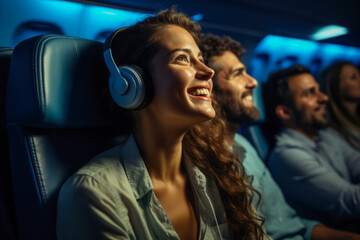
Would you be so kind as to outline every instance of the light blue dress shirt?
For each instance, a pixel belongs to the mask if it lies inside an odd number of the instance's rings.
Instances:
[[[267,233],[275,240],[282,240],[289,239],[287,240],[310,239],[313,228],[319,222],[301,219],[294,210],[287,203],[279,187],[272,177],[269,171],[252,145],[245,138],[238,134],[236,134],[233,149],[236,150],[240,146],[244,148],[246,152],[243,160],[243,164],[246,174],[253,177],[252,186],[261,193],[262,201],[259,209],[258,210],[259,214],[265,219],[264,227]],[[254,202],[258,200],[255,198]]]
[[[166,213],[154,193],[152,183],[143,160],[140,155],[134,138],[131,134],[124,144],[111,149],[98,156],[83,167],[64,184],[58,197],[57,235],[59,240],[68,239],[84,240],[119,239],[180,239],[168,218]],[[199,232],[198,239],[216,240],[221,239],[233,239],[226,221],[224,208],[216,184],[205,176],[200,170],[189,161],[184,162],[193,188],[197,215],[199,226]]]
[[[269,168],[274,178],[278,183],[282,190],[287,200],[299,213],[308,218],[315,219],[332,226],[342,228],[359,221],[360,217],[360,152],[355,150],[342,139],[333,129],[329,128],[320,131],[318,141],[314,142],[308,138],[294,130],[288,128],[284,128],[277,137],[277,141],[269,159]]]

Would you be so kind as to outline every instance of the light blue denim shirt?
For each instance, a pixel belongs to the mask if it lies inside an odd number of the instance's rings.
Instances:
[[[355,150],[345,141],[331,128],[324,129],[319,132],[319,136],[317,142],[312,141],[307,137],[292,129],[284,127],[277,137],[277,141],[269,159],[269,168],[274,178],[278,183],[282,190],[287,200],[301,215],[312,219],[316,219],[323,223],[339,227],[346,227],[356,221],[360,223],[360,152]]]
[[[262,199],[258,212],[265,220],[264,227],[269,236],[270,236],[275,240],[283,240],[287,239],[296,240],[304,239],[309,240],[314,226],[319,223],[315,221],[311,221],[300,218],[297,214],[295,210],[290,207],[287,203],[280,188],[272,177],[269,171],[261,159],[252,145],[245,138],[238,134],[235,135],[233,150],[235,150],[240,146],[244,148],[246,152],[243,161],[244,168],[247,175],[252,176],[253,180],[252,185],[256,189],[261,193]],[[258,201],[254,198],[254,202]]]
[[[59,240],[66,239],[86,240],[95,239],[180,239],[167,215],[154,193],[152,183],[143,160],[140,155],[134,138],[131,134],[126,142],[101,154],[91,161],[65,182],[61,190],[58,199],[57,234]],[[195,166],[189,161],[184,161],[193,188],[196,205],[196,211],[199,224],[199,232],[198,239],[233,239],[233,234],[230,233],[226,220],[224,208],[216,184],[208,178]]]

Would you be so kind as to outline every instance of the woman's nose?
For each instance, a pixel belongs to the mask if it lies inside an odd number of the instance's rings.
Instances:
[[[197,71],[196,74],[196,78],[200,80],[207,80],[211,79],[214,75],[215,71],[212,69],[206,66],[205,64],[201,63],[201,65]]]

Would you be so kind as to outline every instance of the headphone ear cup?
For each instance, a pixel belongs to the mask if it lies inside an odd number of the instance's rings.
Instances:
[[[145,72],[140,66],[136,65],[124,65],[118,67],[118,74],[111,74],[109,80],[109,90],[112,97],[116,104],[123,108],[135,110],[139,110],[147,106],[151,101],[153,97],[153,87],[152,83],[149,78]],[[127,86],[126,92],[124,90],[124,81]]]
[[[137,110],[143,109],[144,108],[150,104],[153,99],[154,95],[154,88],[153,83],[149,76],[145,70],[139,66],[135,64],[132,64],[134,65],[130,65],[135,69],[136,69],[141,77],[141,81],[143,82],[142,86],[144,87],[144,97],[142,101],[136,109]]]
[[[140,66],[136,65],[128,65],[118,66],[115,61],[112,54],[111,46],[114,38],[119,34],[124,32],[128,28],[120,28],[109,36],[104,43],[104,60],[107,67],[110,73],[109,82],[109,91],[112,98],[116,104],[123,108],[128,109],[139,110],[145,107],[152,101],[154,93],[153,86],[152,82],[149,77],[146,73]]]

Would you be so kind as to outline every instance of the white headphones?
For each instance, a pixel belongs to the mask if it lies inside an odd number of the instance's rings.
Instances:
[[[123,108],[139,110],[147,106],[151,102],[153,94],[152,85],[151,81],[147,76],[144,71],[140,66],[136,65],[125,65],[117,66],[115,62],[113,57],[111,48],[112,42],[114,38],[118,33],[123,31],[128,28],[121,28],[116,31],[109,36],[106,40],[104,44],[104,59],[107,67],[110,73],[109,80],[109,90],[112,97],[116,104]]]

